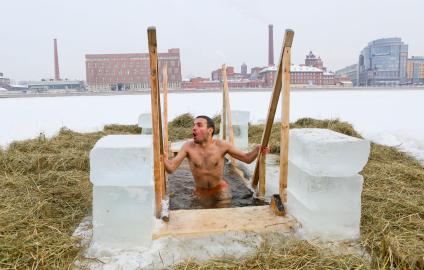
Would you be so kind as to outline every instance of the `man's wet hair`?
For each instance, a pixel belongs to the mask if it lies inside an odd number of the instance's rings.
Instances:
[[[207,122],[207,128],[212,128],[213,130],[212,136],[213,135],[215,134],[215,125],[214,120],[209,117],[204,115],[200,115],[200,116],[195,117],[195,119],[202,118],[200,119],[205,119]]]

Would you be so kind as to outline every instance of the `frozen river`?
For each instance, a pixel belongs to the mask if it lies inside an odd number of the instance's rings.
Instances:
[[[424,161],[424,90],[388,90],[381,89],[377,90],[322,90],[292,91],[291,98],[291,109],[290,122],[303,117],[310,117],[320,119],[331,119],[337,118],[351,123],[366,138],[385,145],[397,146]],[[0,145],[5,146],[12,141],[32,138],[43,132],[49,136],[53,135],[62,127],[66,127],[76,131],[92,131],[101,130],[105,124],[137,124],[138,114],[150,111],[150,96],[146,94],[134,95],[86,96],[16,98],[0,99]],[[219,92],[197,92],[193,93],[169,93],[169,119],[188,111],[194,115],[203,114],[212,116],[219,113],[221,107],[222,97]],[[230,92],[231,110],[247,110],[251,112],[250,119],[252,123],[265,120],[271,92],[251,92],[247,90],[243,92]],[[277,118],[280,114],[280,107],[277,112]]]

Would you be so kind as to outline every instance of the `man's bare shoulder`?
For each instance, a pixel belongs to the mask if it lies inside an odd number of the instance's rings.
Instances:
[[[182,149],[186,149],[186,150],[190,148],[192,148],[196,145],[195,144],[193,139],[189,139],[187,140],[186,140],[182,146]]]
[[[228,148],[230,144],[227,142],[223,140],[219,139],[214,139],[216,147],[217,146],[223,148]]]

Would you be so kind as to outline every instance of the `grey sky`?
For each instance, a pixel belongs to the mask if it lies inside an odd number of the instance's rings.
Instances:
[[[302,63],[306,54],[311,50],[322,58],[326,66],[332,70],[354,63],[357,59],[359,51],[371,40],[384,37],[401,37],[409,46],[409,55],[424,55],[423,15],[424,0],[319,0],[301,1],[255,0],[159,0],[153,1],[117,0],[74,0],[70,1],[52,0],[2,0],[0,6],[0,72],[15,80],[35,80],[54,77],[53,60],[53,38],[58,38],[60,70],[62,78],[77,79],[85,79],[85,68],[84,55],[88,53],[122,53],[147,51],[147,27],[153,25],[157,27],[158,45],[160,53],[176,46],[181,49],[182,72],[184,78],[193,75],[209,77],[212,70],[225,63],[236,67],[236,71],[240,72],[240,65],[245,61],[249,69],[254,66],[262,66],[267,64],[267,24],[274,24],[274,56],[278,59],[284,29],[291,28],[295,31],[293,50],[292,63]]]

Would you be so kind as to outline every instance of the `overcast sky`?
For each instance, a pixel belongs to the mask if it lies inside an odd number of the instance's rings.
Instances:
[[[182,76],[210,76],[210,72],[225,63],[236,67],[236,71],[240,73],[240,66],[244,61],[249,68],[267,64],[268,24],[274,24],[274,48],[275,62],[279,56],[284,30],[291,27],[295,32],[292,54],[292,63],[302,63],[306,54],[311,50],[322,58],[326,67],[333,70],[355,63],[359,52],[371,40],[386,37],[401,37],[409,46],[409,55],[424,55],[423,15],[424,0],[310,0],[306,1],[258,0],[159,0],[152,1],[137,0],[1,0],[0,11],[0,72],[17,82],[21,80],[35,80],[54,77],[53,56],[53,37],[58,39],[61,78],[85,79],[85,54],[98,53],[116,53],[147,52],[147,27],[153,25],[157,28],[159,52],[165,52],[169,48],[181,48]]]

